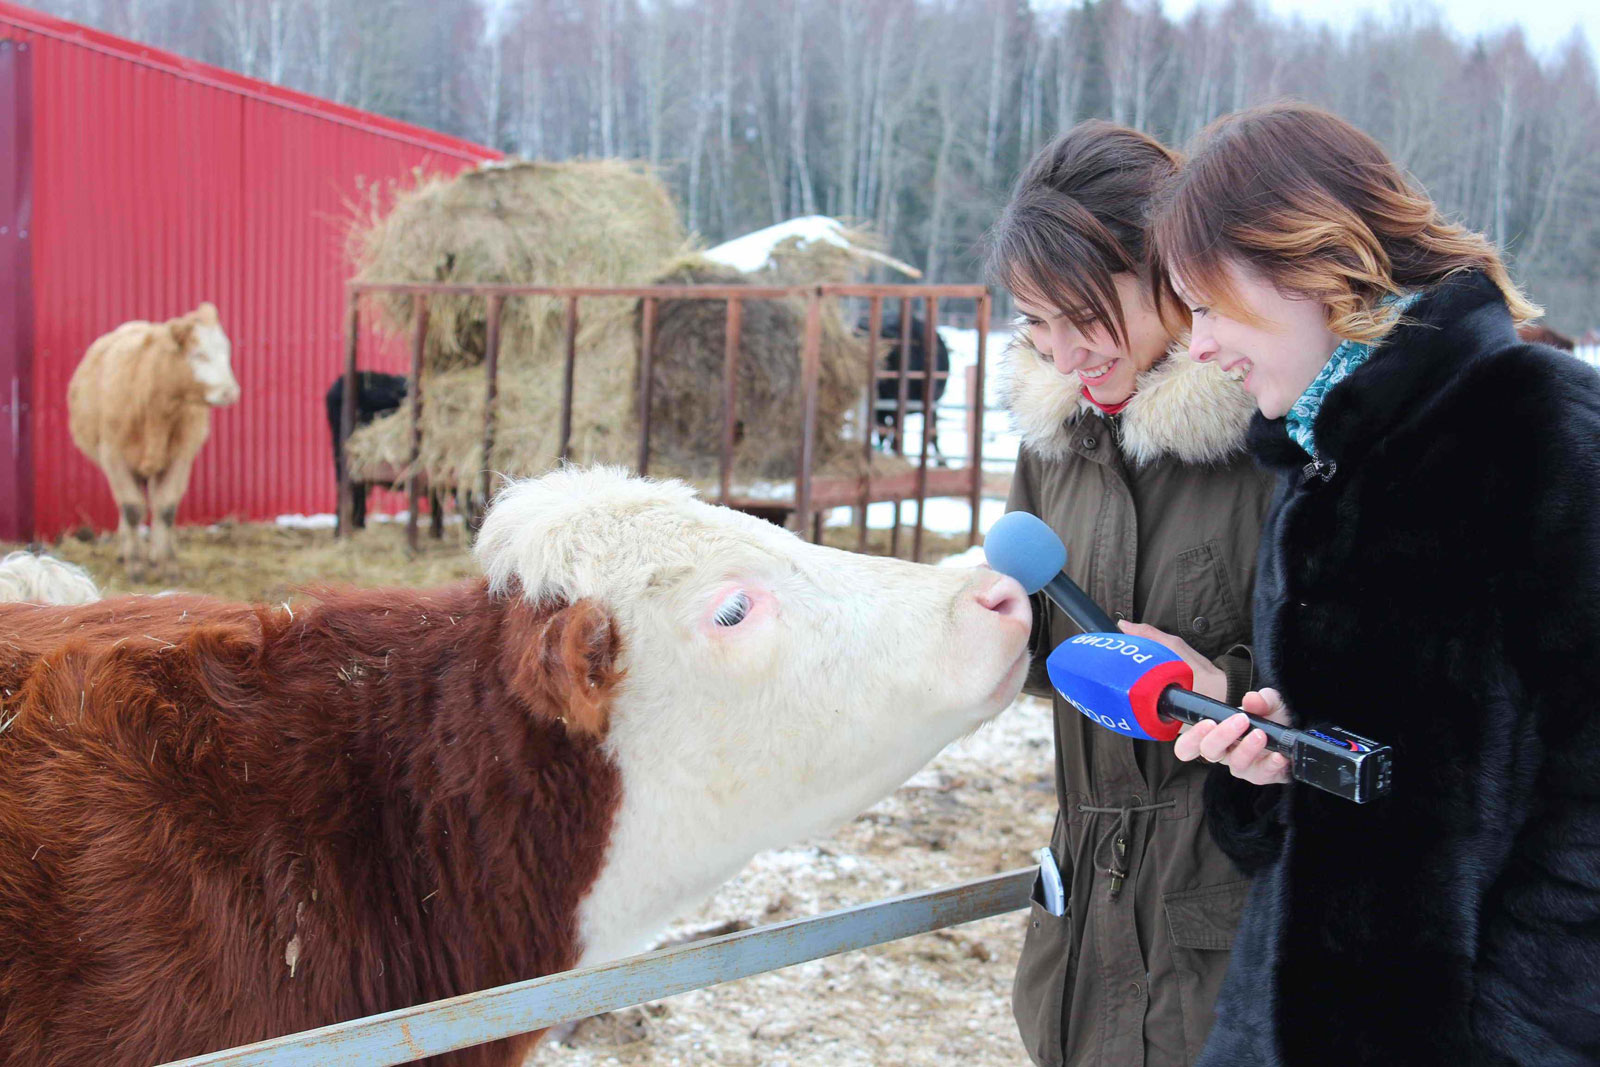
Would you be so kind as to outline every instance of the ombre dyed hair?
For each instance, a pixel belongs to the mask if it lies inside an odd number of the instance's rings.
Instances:
[[[1151,214],[1151,269],[1232,318],[1259,326],[1259,320],[1242,307],[1225,270],[1230,261],[1252,269],[1283,292],[1319,299],[1326,308],[1330,331],[1343,338],[1370,343],[1381,339],[1400,319],[1398,312],[1380,302],[1384,296],[1433,285],[1460,271],[1480,270],[1500,288],[1516,322],[1537,318],[1543,311],[1526,299],[1512,281],[1496,248],[1486,237],[1444,217],[1428,195],[1413,184],[1374,139],[1329,111],[1298,102],[1280,102],[1225,116],[1204,129],[1186,165],[1155,198]],[[1157,305],[1170,292],[1156,286]]]

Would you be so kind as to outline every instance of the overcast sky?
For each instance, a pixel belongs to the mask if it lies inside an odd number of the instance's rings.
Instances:
[[[1281,16],[1302,16],[1307,22],[1325,22],[1340,30],[1353,26],[1363,14],[1374,13],[1385,17],[1407,8],[1420,11],[1436,8],[1456,31],[1466,38],[1495,33],[1513,23],[1520,23],[1534,51],[1547,56],[1554,52],[1576,26],[1582,30],[1592,51],[1600,42],[1600,0],[1533,0],[1521,3],[1509,3],[1505,0],[1443,0],[1430,4],[1407,0],[1257,0]],[[1197,6],[1216,7],[1219,0],[1163,0],[1162,8],[1170,17],[1181,18]]]

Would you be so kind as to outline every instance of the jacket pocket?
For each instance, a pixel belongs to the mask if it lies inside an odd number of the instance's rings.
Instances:
[[[1248,879],[1211,886],[1164,894],[1163,900],[1173,946],[1174,966],[1179,981],[1186,1061],[1192,1064],[1198,1058],[1213,1022],[1215,1002],[1228,964],[1230,952],[1250,886]]]
[[[1064,1057],[1064,999],[1070,976],[1076,964],[1073,937],[1070,870],[1062,870],[1062,879],[1068,891],[1067,908],[1062,916],[1054,916],[1046,909],[1040,877],[1036,876],[1032,890],[1027,927],[1013,987],[1013,1012],[1023,1044],[1032,1062],[1040,1067],[1061,1067]],[[1059,859],[1064,839],[1064,825],[1058,812],[1051,850]]]
[[[1177,559],[1176,607],[1178,615],[1178,634],[1204,656],[1213,658],[1226,648],[1244,639],[1247,632],[1244,613],[1241,609],[1223,552],[1216,538],[1180,553]]]

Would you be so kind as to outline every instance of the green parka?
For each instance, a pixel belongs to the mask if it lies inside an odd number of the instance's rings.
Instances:
[[[1215,845],[1205,824],[1202,790],[1210,765],[1180,763],[1169,744],[1134,741],[1095,725],[1053,692],[1044,673],[1044,657],[1079,629],[1036,597],[1035,658],[1026,689],[1054,700],[1056,788],[1059,812],[1050,844],[1066,887],[1067,913],[1058,919],[1041,906],[1037,885],[1014,989],[1014,1014],[1033,1062],[1052,1067],[1182,1067],[1194,1061],[1203,1044],[1249,881]],[[1182,638],[1225,670],[1231,704],[1251,688],[1250,625],[1257,542],[1273,484],[1242,449],[1254,402],[1215,366],[1198,364],[1176,350],[1140,378],[1137,392],[1122,414],[1106,417],[1083,399],[1076,376],[1062,376],[1021,338],[1002,357],[1006,405],[1023,440],[1008,509],[1032,511],[1050,525],[1068,546],[1068,574],[1114,617],[1150,624]]]

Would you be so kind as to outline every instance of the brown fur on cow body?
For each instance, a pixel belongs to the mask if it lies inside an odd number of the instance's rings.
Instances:
[[[209,435],[210,413],[205,386],[196,379],[186,357],[200,326],[220,327],[216,308],[208,302],[186,315],[161,323],[127,322],[92,342],[73,374],[67,392],[69,430],[77,447],[103,470],[119,508],[119,551],[135,578],[144,576],[135,531],[145,512],[147,492],[152,531],[150,561],[164,567],[175,559],[172,530],[177,507],[186,490],[194,459]]]
[[[576,907],[598,873],[620,794],[619,773],[600,748],[617,674],[618,630],[592,601],[536,609],[521,598],[496,599],[479,580],[426,594],[396,590],[326,594],[319,604],[296,610],[247,607],[198,597],[123,598],[75,608],[0,605],[0,722],[16,716],[0,737],[0,1056],[4,1067],[157,1063],[566,969],[578,960]],[[497,1067],[518,1062],[538,1035],[439,1056],[436,1063]]]

